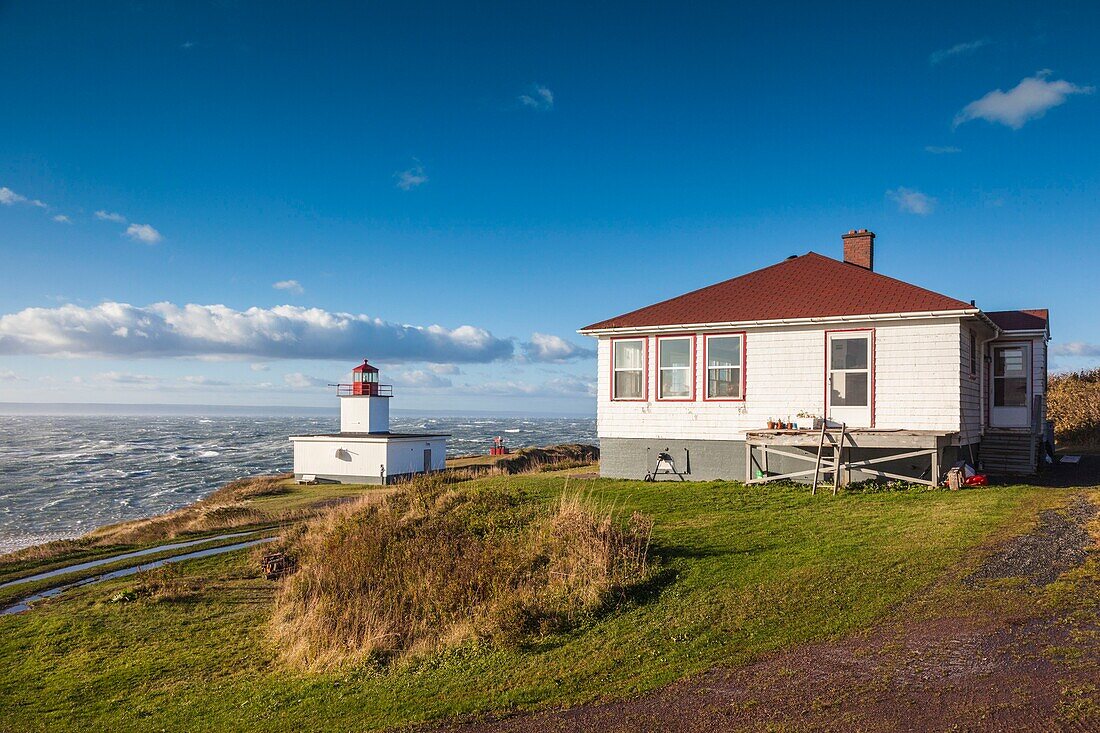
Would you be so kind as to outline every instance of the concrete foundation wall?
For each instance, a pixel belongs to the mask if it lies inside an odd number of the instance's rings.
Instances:
[[[672,457],[676,468],[690,481],[724,480],[745,481],[745,442],[736,440],[660,440],[625,438],[600,438],[600,476],[611,478],[641,479],[655,468],[659,452],[668,452]],[[875,465],[882,471],[916,477],[930,475],[931,457],[920,456]],[[767,468],[771,475],[813,469],[813,463],[792,458],[770,455]],[[946,446],[940,453],[941,478],[956,460],[971,462],[967,447]],[[910,450],[909,449],[850,449],[850,460],[864,460]],[[852,470],[850,480],[856,482],[874,478],[871,474]],[[794,453],[803,452],[811,459],[815,458],[816,450],[804,450],[783,446],[784,451]],[[754,467],[764,463],[757,449]],[[658,476],[659,480],[679,480],[674,476]],[[811,482],[812,474],[797,480]]]
[[[641,479],[655,467],[659,452],[666,452],[671,455],[677,469],[683,473],[686,479],[696,481],[720,479],[733,480],[743,480],[745,469],[745,449],[743,441],[729,440],[667,440],[636,438],[600,438],[600,476],[615,478]],[[664,480],[671,477],[658,477]]]

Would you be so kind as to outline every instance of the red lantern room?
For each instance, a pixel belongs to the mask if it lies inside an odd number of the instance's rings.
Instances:
[[[352,371],[352,376],[351,395],[379,396],[379,370],[365,360],[362,364],[356,367]]]

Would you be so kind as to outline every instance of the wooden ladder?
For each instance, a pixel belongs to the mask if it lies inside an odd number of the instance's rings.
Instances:
[[[841,462],[843,447],[846,436],[846,423],[842,423],[839,443],[833,442],[830,434],[832,454],[833,496],[837,494],[840,480]],[[825,437],[827,433],[827,421],[823,419],[819,439],[811,495],[816,495],[816,490],[819,482]]]

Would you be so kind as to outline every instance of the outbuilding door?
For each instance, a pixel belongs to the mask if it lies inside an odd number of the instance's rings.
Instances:
[[[990,420],[991,427],[1012,428],[1025,428],[1030,426],[1030,409],[1032,388],[1031,381],[1031,351],[1029,343],[994,345],[992,350],[993,362],[992,392]]]
[[[827,419],[832,422],[858,428],[870,428],[872,419],[873,371],[872,331],[838,331],[827,333],[826,393],[827,397]]]
[[[432,452],[430,448],[423,450],[423,472],[427,473],[431,472],[432,468]]]

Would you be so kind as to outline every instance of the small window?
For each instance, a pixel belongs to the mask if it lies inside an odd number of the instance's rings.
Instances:
[[[612,372],[613,376],[612,393],[612,399],[625,400],[644,400],[645,370],[645,352],[643,339],[636,340],[616,340],[612,342]]]
[[[830,359],[829,363],[830,407],[869,407],[870,380],[869,357],[870,335],[848,336],[838,334],[830,336]]]
[[[724,335],[720,336],[707,336],[705,345],[706,359],[706,398],[715,400],[730,399],[734,400],[742,398],[743,368],[743,337],[739,335]]]
[[[693,395],[693,337],[658,338],[659,360],[659,399],[690,399]]]
[[[969,364],[969,373],[971,377],[976,377],[978,369],[977,338],[974,330],[970,330],[969,335],[970,341]]]

